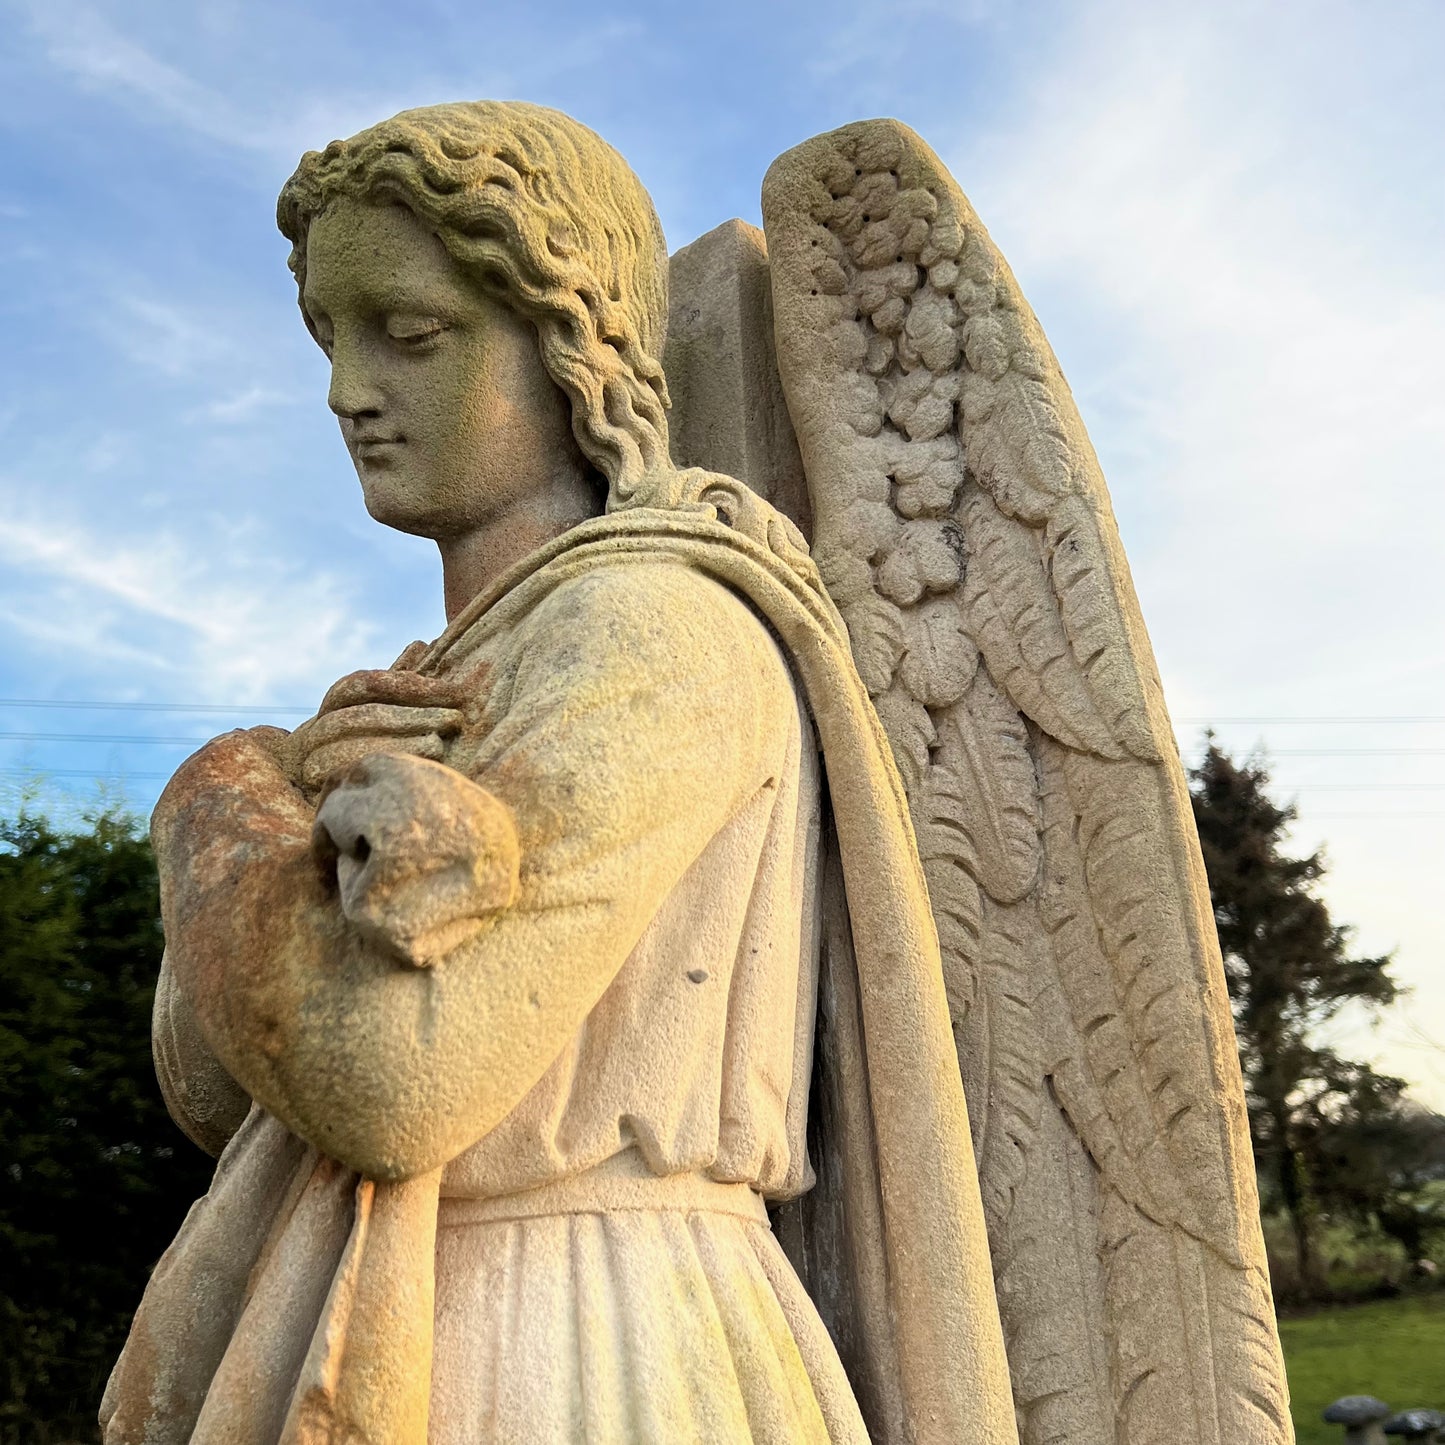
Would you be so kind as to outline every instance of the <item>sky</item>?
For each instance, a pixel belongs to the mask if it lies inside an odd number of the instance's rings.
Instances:
[[[441,630],[440,572],[429,544],[383,531],[369,520],[325,400],[327,367],[300,325],[273,202],[300,154],[409,106],[478,97],[524,98],[568,110],[617,145],[652,192],[674,250],[734,215],[759,224],[759,183],[771,159],[806,137],[866,115],[897,115],[942,155],[1011,263],[1061,360],[1102,461],[1186,761],[1197,758],[1206,725],[1237,755],[1261,749],[1283,799],[1299,806],[1291,846],[1326,851],[1325,897],[1361,952],[1391,951],[1408,999],[1374,1021],[1347,1014],[1331,1038],[1409,1080],[1420,1099],[1445,1110],[1445,846],[1445,476],[1445,6],[1434,0],[1175,4],[1168,0],[887,0],[701,6],[228,0],[108,3],[0,0],[0,743],[0,801],[121,799],[144,813],[184,754],[225,727],[304,717],[332,680]]]

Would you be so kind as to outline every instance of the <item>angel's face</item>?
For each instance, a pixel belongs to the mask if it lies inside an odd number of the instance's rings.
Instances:
[[[476,286],[430,229],[405,206],[338,199],[312,222],[307,239],[303,306],[331,365],[330,403],[359,476],[367,509],[376,520],[403,531],[443,540],[461,536],[527,502],[528,490],[544,488],[573,455],[569,404],[543,367],[536,332],[529,322]]]

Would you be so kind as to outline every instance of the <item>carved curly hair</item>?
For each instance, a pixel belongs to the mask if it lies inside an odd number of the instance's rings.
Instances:
[[[669,469],[666,412],[669,400],[661,362],[667,315],[667,253],[661,225],[646,191],[621,156],[592,131],[559,112],[527,103],[482,101],[413,109],[304,157],[278,197],[277,224],[292,245],[289,262],[300,292],[305,284],[307,235],[311,223],[334,198],[396,199],[434,229],[450,254],[478,284],[531,321],[538,331],[543,366],[572,402],[573,431],[582,450],[610,483],[609,506],[642,501],[647,477]]]

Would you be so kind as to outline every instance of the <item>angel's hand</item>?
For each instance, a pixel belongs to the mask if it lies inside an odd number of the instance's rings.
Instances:
[[[302,788],[317,789],[330,777],[378,752],[399,753],[438,761],[444,756],[446,741],[462,730],[466,690],[455,681],[430,678],[413,671],[358,671],[340,680],[327,692],[317,716],[296,729],[281,748],[283,766]]]
[[[344,915],[360,934],[414,967],[428,967],[482,929],[491,917],[514,902],[518,886],[519,846],[510,810],[490,793],[450,768],[413,756],[380,753],[355,764],[337,779],[318,809],[312,839],[313,852],[328,877],[334,877]]]

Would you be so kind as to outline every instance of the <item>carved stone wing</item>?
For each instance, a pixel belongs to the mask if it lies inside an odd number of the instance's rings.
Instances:
[[[874,120],[849,126],[790,150],[772,166],[762,191],[777,362],[811,497],[814,558],[848,625],[855,658],[887,731],[906,786],[933,902],[979,1163],[997,1287],[1024,1445],[1284,1442],[1292,1437],[1262,1243],[1237,1053],[1197,839],[1157,676],[1099,467],[1053,354],[1007,267],[960,190],[934,154],[900,123]]]

